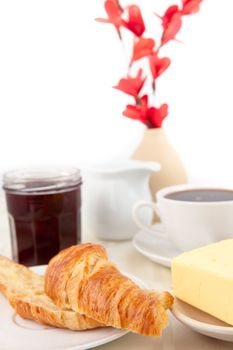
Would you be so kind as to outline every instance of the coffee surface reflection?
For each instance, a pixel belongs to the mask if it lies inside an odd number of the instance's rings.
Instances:
[[[196,202],[218,202],[233,201],[233,191],[229,190],[217,189],[195,189],[193,190],[186,190],[169,193],[170,194],[165,195],[165,198],[179,201]]]

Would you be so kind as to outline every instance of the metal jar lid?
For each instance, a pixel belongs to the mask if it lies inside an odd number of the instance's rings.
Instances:
[[[74,167],[58,166],[47,166],[45,167],[34,167],[18,169],[7,172],[3,175],[3,189],[8,192],[12,192],[20,194],[46,193],[51,192],[63,191],[81,184],[81,178],[79,169]]]

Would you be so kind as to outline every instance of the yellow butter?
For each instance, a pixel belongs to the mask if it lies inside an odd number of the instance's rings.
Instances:
[[[228,239],[217,243],[206,246],[181,254],[172,261],[172,276],[173,290],[176,297],[232,325],[233,325],[233,239]]]

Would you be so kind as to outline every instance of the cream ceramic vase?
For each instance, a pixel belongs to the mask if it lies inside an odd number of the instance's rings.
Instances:
[[[137,160],[146,160],[155,161],[161,164],[161,168],[160,172],[152,173],[150,177],[150,186],[152,197],[154,200],[156,192],[162,188],[173,185],[182,184],[187,183],[187,177],[185,169],[183,164],[178,154],[171,144],[167,138],[165,131],[161,128],[156,129],[146,129],[142,140],[135,152],[133,154],[131,158]]]

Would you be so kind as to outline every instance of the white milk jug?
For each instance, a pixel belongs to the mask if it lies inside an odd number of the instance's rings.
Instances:
[[[151,199],[149,187],[149,179],[151,172],[160,171],[160,165],[154,162],[127,160],[125,161],[107,163],[82,167],[83,187],[83,229],[86,230],[100,239],[113,240],[119,240],[130,239],[138,230],[138,229],[132,218],[132,208],[137,201],[143,199],[147,200]],[[143,223],[150,224],[152,220],[153,215],[152,211],[142,209],[140,212],[140,218]]]

